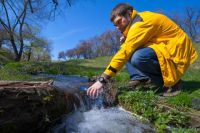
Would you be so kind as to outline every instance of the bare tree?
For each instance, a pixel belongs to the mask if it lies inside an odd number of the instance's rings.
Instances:
[[[199,13],[200,15],[199,11],[197,12],[192,8],[187,8],[186,11],[186,17],[184,21],[184,26],[185,24],[184,28],[185,30],[189,35],[193,41],[196,41],[197,36],[200,34],[200,29],[199,25],[200,27],[198,20],[199,22]]]
[[[174,15],[170,18],[182,29],[184,29],[183,17],[179,17],[181,16],[178,14],[172,14]]]
[[[16,9],[14,9],[14,4],[12,2],[14,1],[9,1],[1,0],[1,4],[5,18],[4,20],[2,16],[0,19],[0,21],[5,30],[9,33],[10,41],[11,42],[16,58],[15,56],[15,61],[19,61],[22,55],[24,45],[23,34],[23,27],[25,22],[25,18],[27,14],[28,5],[29,1],[27,0],[22,3],[23,4],[23,8],[19,9],[19,7]],[[15,18],[13,21],[12,18]],[[18,32],[15,31],[17,30]]]
[[[117,30],[113,30],[115,31],[109,31],[103,32],[105,33],[101,35],[100,38],[102,41],[102,45],[104,45],[106,49],[109,49],[109,51],[107,51],[108,55],[112,55],[116,53],[118,50],[121,44],[120,45],[120,41],[121,33]]]
[[[96,36],[87,40],[83,40],[79,42],[75,48],[67,50],[66,52],[66,56],[70,58],[82,58],[87,59],[94,58],[100,56],[109,56],[115,54],[119,48],[121,44],[119,38],[120,40],[121,33],[115,30],[116,31],[107,31],[102,34],[103,35],[97,36]]]
[[[59,52],[58,57],[59,61],[61,59],[66,60],[66,55],[64,51],[60,51],[62,52]]]
[[[67,50],[65,54],[67,58],[68,57],[70,59],[74,58],[75,56],[75,50],[74,49],[71,49]]]
[[[92,45],[89,40],[87,41],[80,41],[79,46],[77,47],[79,51],[80,57],[83,57],[84,59],[88,59],[92,58]]]
[[[62,6],[61,1],[55,0],[0,0],[0,26],[2,26],[8,34],[9,36],[9,40],[12,46],[15,56],[15,61],[20,61],[20,60],[22,56],[25,44],[24,41],[24,25],[28,24],[29,25],[34,23],[38,25],[40,20],[41,22],[41,19],[48,19],[55,18],[56,14],[56,10],[61,12],[61,10],[58,10],[59,4],[59,2]],[[71,7],[71,0],[66,0],[67,4]]]
[[[184,11],[186,11],[185,14],[176,14],[175,12],[171,18],[175,23],[179,25],[179,27],[183,29],[190,37],[192,41],[197,42],[195,41],[200,41],[200,10],[198,10],[198,11],[190,7],[189,7]]]

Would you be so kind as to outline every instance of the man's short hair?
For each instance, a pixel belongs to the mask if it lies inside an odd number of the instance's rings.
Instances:
[[[130,5],[126,3],[121,3],[117,5],[113,8],[113,9],[111,13],[110,19],[113,23],[113,19],[114,20],[116,16],[125,16],[125,15],[129,9],[130,10],[132,11],[133,9],[134,8]]]

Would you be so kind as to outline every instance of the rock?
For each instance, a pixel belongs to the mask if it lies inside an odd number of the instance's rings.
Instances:
[[[79,105],[79,101],[75,95],[65,92],[58,91],[53,85],[52,87],[52,81],[44,82],[31,82],[9,81],[0,81],[0,133],[17,133],[21,132],[32,133],[43,133],[49,131],[51,125],[55,124],[56,121],[60,119],[62,115],[69,113],[74,110],[74,105]]]

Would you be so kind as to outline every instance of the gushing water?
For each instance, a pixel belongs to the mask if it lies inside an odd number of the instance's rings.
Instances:
[[[86,95],[80,95],[80,92],[84,92],[81,94],[84,94],[87,88],[82,87],[80,88],[82,84],[87,82],[87,79],[83,77],[74,76],[52,75],[46,75],[46,77],[55,79],[54,80],[54,85],[59,88],[63,90],[73,92],[77,97],[80,101],[81,106],[78,109],[76,105],[75,106],[76,111],[72,112],[72,113],[67,115],[63,118],[62,122],[57,124],[51,131],[53,133],[154,133],[155,131],[150,125],[141,123],[138,119],[122,108],[120,107],[106,107],[106,109],[104,105],[105,99],[103,93],[97,98],[93,99],[89,97]]]
[[[52,132],[55,133],[153,133],[155,132],[153,128],[148,125],[142,124],[138,119],[122,108],[120,107],[109,107],[105,108],[104,105],[104,99],[105,101],[104,93],[103,93],[97,98],[93,99],[85,95],[81,97],[80,95],[76,94],[80,101],[81,105],[81,107],[75,111],[75,112],[70,115],[66,116],[61,124],[57,125],[53,130]],[[86,91],[86,88],[81,87],[81,91]]]

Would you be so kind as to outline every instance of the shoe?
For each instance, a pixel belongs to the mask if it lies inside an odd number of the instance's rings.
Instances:
[[[142,84],[145,85],[152,83],[151,82],[151,80],[149,79],[144,79],[140,80],[133,80],[129,81],[128,86],[132,88],[138,87],[137,86]]]
[[[183,87],[182,82],[180,79],[174,86],[170,87],[164,87],[162,88],[166,91],[163,93],[163,96],[167,97],[174,96],[178,95],[181,91]]]

